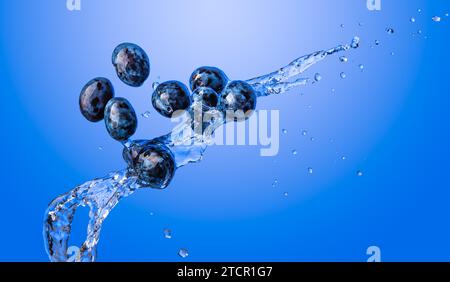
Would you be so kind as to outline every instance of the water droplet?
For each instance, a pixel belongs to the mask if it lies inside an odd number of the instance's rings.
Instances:
[[[341,72],[340,75],[341,78],[344,79],[347,77],[347,76],[345,72]]]
[[[348,158],[346,156],[342,156],[341,159],[342,160],[346,160]]]
[[[309,167],[308,169],[308,173],[311,174],[313,174],[313,168]]]
[[[417,20],[413,17],[411,17],[410,20],[410,22],[415,23],[416,21]]]
[[[362,24],[364,23],[360,22],[359,21],[358,26],[362,27],[364,25]]]
[[[440,22],[441,21],[441,17],[438,16],[434,16],[433,18],[432,16],[432,20],[435,22]]]
[[[445,13],[445,16],[448,17],[449,17],[449,13]]]
[[[416,11],[419,13],[423,12],[422,11],[420,8]]]
[[[288,192],[284,192],[283,194],[286,198],[287,196],[288,198],[289,194]]]
[[[288,132],[288,130],[286,129],[282,129],[283,134],[287,134]]]
[[[335,91],[335,88],[332,88],[331,91],[333,93],[335,93],[336,89]]]
[[[181,248],[178,253],[178,255],[182,258],[187,258],[189,255],[189,253],[187,249]]]
[[[394,34],[394,29],[392,28],[387,28],[386,31],[388,34]]]
[[[305,136],[308,134],[307,130],[302,130],[302,135]]]
[[[357,172],[357,176],[361,177],[365,174],[360,170],[358,171]]]
[[[167,228],[163,230],[163,232],[164,238],[169,239],[173,238],[172,237],[172,231],[169,229]]]
[[[351,48],[354,48],[355,49],[359,47],[360,43],[360,38],[357,36],[355,36],[352,40],[351,44]]]
[[[152,87],[155,91],[156,89],[160,84],[159,82],[158,82],[153,82]]]
[[[340,27],[343,28],[346,26],[343,24],[341,24]]]
[[[358,66],[361,71],[365,70],[364,69],[364,65],[363,64],[359,64],[359,66]]]
[[[338,59],[340,59],[340,61],[345,63],[348,62],[348,58],[346,56],[342,56]]]
[[[154,216],[154,212],[150,212],[150,216]]]
[[[100,147],[99,145],[98,150],[103,151],[104,149],[101,145]]]
[[[380,45],[380,41],[379,40],[375,40],[375,42],[374,42],[376,46]]]
[[[322,77],[320,73],[316,73],[314,77],[314,79],[317,83],[318,82],[323,79],[322,78]]]
[[[395,54],[396,53],[392,51],[390,54],[390,55],[394,56]]]
[[[272,187],[275,188],[277,187],[279,183],[277,179],[276,178],[272,184]]]
[[[298,151],[294,149],[293,151],[292,149],[292,153],[294,156],[298,155]]]
[[[142,113],[142,117],[147,118],[149,118],[151,114],[150,111],[144,111],[146,112]]]
[[[310,141],[314,142],[316,140],[314,139],[316,138],[312,137],[311,136]]]

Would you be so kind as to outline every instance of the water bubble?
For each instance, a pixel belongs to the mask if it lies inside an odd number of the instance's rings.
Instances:
[[[445,13],[445,16],[448,17],[449,17],[449,13]]]
[[[286,198],[287,196],[288,198],[289,194],[288,192],[284,192],[283,194]]]
[[[440,22],[441,21],[441,17],[438,16],[434,16],[433,18],[432,16],[432,20],[435,22]]]
[[[335,93],[336,89],[334,88],[332,88],[331,91],[333,93]]]
[[[169,239],[173,238],[172,237],[172,231],[169,229],[167,228],[163,230],[163,232],[164,238]]]
[[[145,111],[144,114],[143,112],[141,116],[145,118],[149,118],[151,114],[149,111]]]
[[[342,160],[346,160],[348,158],[346,156],[342,156],[341,159]]]
[[[320,73],[316,73],[314,77],[314,79],[317,83],[318,82],[323,79],[322,78],[322,77]]]
[[[150,212],[150,216],[154,216],[154,212]]]
[[[298,155],[298,151],[294,149],[293,151],[292,149],[292,153],[294,156]]]
[[[356,174],[358,175],[356,176],[362,177],[364,175],[363,171],[359,170],[358,170]]]
[[[376,46],[380,45],[380,41],[379,40],[375,40],[374,42]]]
[[[340,24],[340,27],[343,28],[346,26],[344,24]]]
[[[394,34],[394,29],[392,28],[387,28],[386,31],[388,34]]]
[[[282,129],[282,133],[285,134],[289,133],[288,132],[288,130],[286,129]]]
[[[101,146],[99,146],[98,149],[99,151],[103,151],[105,149]]]
[[[308,173],[311,174],[313,174],[313,168],[311,167],[308,168]]]
[[[348,62],[348,58],[346,56],[342,56],[338,59],[340,59],[340,61],[345,63]]]
[[[182,258],[187,258],[189,255],[189,253],[187,249],[181,248],[178,253],[178,255]]]
[[[396,53],[392,51],[390,54],[392,56],[396,55],[394,54]]]
[[[344,79],[347,77],[347,76],[345,72],[341,72],[340,75],[341,78]]]
[[[417,20],[413,17],[411,17],[410,20],[410,22],[415,23],[416,21]]]
[[[360,22],[359,21],[358,26],[362,27],[364,25],[362,24],[364,23]]]
[[[308,134],[307,130],[302,130],[302,135],[305,136]]]
[[[277,187],[279,183],[277,179],[276,178],[272,184],[272,187],[275,188]]]
[[[363,71],[365,66],[363,64],[359,64],[358,66],[361,71]]]
[[[421,35],[423,33],[422,30],[419,29],[417,32],[417,34]]]
[[[316,138],[312,137],[311,136],[310,141],[314,142],[316,140],[314,139]]]
[[[420,8],[416,11],[419,13],[423,12],[422,11]]]
[[[357,36],[355,36],[352,40],[351,44],[351,48],[354,48],[355,49],[359,47],[360,43],[360,38]]]

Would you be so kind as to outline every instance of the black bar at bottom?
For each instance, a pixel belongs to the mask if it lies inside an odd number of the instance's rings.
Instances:
[[[59,279],[72,278],[84,279],[92,275],[104,277],[120,278],[141,277],[142,281],[160,281],[156,278],[175,280],[233,280],[250,281],[254,280],[263,281],[284,281],[288,280],[303,281],[311,281],[306,277],[313,277],[317,278],[326,277],[357,278],[362,281],[380,277],[398,276],[420,278],[418,277],[429,278],[433,276],[450,279],[450,263],[83,263],[79,264],[73,263],[0,263],[0,275],[11,274],[16,277],[24,275],[33,275],[46,277],[54,282]]]

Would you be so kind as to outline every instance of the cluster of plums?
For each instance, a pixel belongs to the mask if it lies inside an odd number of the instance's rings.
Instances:
[[[228,111],[241,111],[248,115],[255,109],[257,96],[254,89],[247,83],[243,81],[230,81],[223,71],[214,67],[201,67],[193,72],[189,80],[190,89],[184,84],[178,81],[169,81],[159,84],[153,92],[151,99],[152,104],[156,111],[165,117],[170,118],[179,111],[188,110],[193,102],[202,104],[202,110],[207,111],[213,109],[218,110],[224,114]],[[81,113],[88,121],[97,122],[104,120],[109,135],[116,140],[125,143],[137,130],[137,118],[136,113],[131,104],[124,98],[115,97],[114,89],[111,81],[106,78],[99,77],[89,81],[83,88],[80,94],[79,103]],[[139,140],[127,143],[123,155],[128,164],[137,174],[143,185],[155,188],[164,188],[168,186],[174,174],[176,166],[172,153],[166,146],[155,139],[150,141]],[[150,61],[144,50],[136,44],[128,43],[122,43],[115,48],[112,55],[112,63],[120,80],[129,86],[136,87],[141,87],[150,75]]]

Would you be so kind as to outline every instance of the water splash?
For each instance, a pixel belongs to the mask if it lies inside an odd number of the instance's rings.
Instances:
[[[58,197],[49,204],[45,214],[43,232],[46,250],[51,261],[56,262],[68,261],[68,249],[72,223],[76,210],[81,206],[90,208],[89,221],[87,229],[87,237],[80,249],[75,261],[82,262],[91,262],[96,260],[96,248],[99,241],[102,224],[114,207],[118,204],[121,199],[129,196],[139,189],[147,188],[140,183],[136,173],[130,166],[126,169],[110,173],[107,176],[89,181]],[[266,75],[260,76],[246,81],[257,91],[257,97],[268,96],[274,94],[281,94],[293,88],[309,84],[312,79],[298,77],[311,67],[331,55],[359,47],[360,39],[356,36],[351,43],[337,46],[327,50],[318,51],[298,58],[286,66]],[[166,147],[173,154],[177,168],[201,161],[214,130],[226,122],[222,115],[218,112],[217,118],[210,119],[209,128],[209,134],[202,133],[186,134],[186,128],[192,128],[196,121],[188,119],[168,134],[151,140]],[[184,258],[188,256],[188,250],[180,249],[179,255]],[[133,144],[132,140],[124,143],[125,149],[129,149]],[[195,112],[196,103],[192,103],[189,113]],[[274,181],[276,187],[279,181]],[[306,135],[306,131],[303,131],[302,135]],[[157,86],[156,82],[153,87]]]

